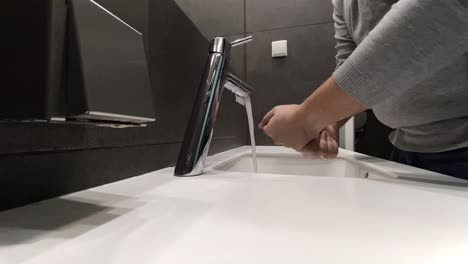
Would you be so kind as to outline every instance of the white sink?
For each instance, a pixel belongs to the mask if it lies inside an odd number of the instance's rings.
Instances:
[[[333,160],[315,159],[305,158],[297,154],[264,154],[257,154],[258,169],[258,173],[290,175],[321,176],[348,177],[363,178],[367,178],[371,176],[388,176],[370,169],[355,161],[350,160],[344,157],[339,157]],[[253,172],[252,154],[246,153],[215,165],[212,169],[220,171],[239,172]]]
[[[383,180],[405,180],[468,187],[467,181],[428,171],[388,161],[341,149],[340,153],[336,159],[329,160],[304,158],[301,154],[288,149],[275,147],[260,147],[261,151],[257,154],[258,168],[258,173],[265,174],[336,177],[349,178],[365,178]],[[221,158],[216,162],[209,165],[208,170],[219,171],[249,173],[253,172],[252,154],[249,148],[245,147],[242,152],[233,155],[228,152],[218,156]]]

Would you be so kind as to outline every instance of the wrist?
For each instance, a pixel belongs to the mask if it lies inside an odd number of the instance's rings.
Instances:
[[[299,105],[298,112],[299,112],[300,120],[303,120],[304,126],[305,127],[313,131],[320,131],[325,128],[329,124],[327,120],[323,119],[323,115],[321,115],[319,110],[314,108],[313,106],[308,104],[304,101],[303,103]]]

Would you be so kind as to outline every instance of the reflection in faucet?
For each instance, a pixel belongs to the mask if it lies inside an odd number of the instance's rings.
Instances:
[[[238,99],[250,96],[253,89],[238,78],[228,72],[231,53],[231,48],[237,46],[245,44],[252,41],[252,36],[237,40],[231,43],[224,38],[215,38],[210,42],[209,49],[209,56],[204,71],[196,100],[194,105],[176,166],[175,171],[175,176],[195,176],[203,173],[204,163],[208,153],[212,138],[214,125],[219,107],[219,104],[223,90],[226,88],[234,93]]]

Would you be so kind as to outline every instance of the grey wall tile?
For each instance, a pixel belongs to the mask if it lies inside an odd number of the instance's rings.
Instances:
[[[335,45],[333,23],[324,24],[269,31],[253,33],[254,42],[247,47],[247,81],[255,90],[253,96],[254,113],[256,124],[260,122],[263,116],[273,107],[280,104],[300,103],[331,75],[335,67]],[[288,39],[288,57],[276,59],[271,57],[271,41]],[[268,145],[272,142],[257,130],[257,142]]]
[[[154,8],[150,8],[156,13],[151,15],[150,26],[150,56],[151,74],[155,92],[155,99],[160,125],[165,130],[159,130],[159,137],[168,139],[175,138],[181,141],[185,131],[207,58],[208,48],[208,41],[199,34],[193,24],[187,23],[181,23],[182,18],[178,19],[179,23],[173,23],[174,17],[185,16],[181,11],[171,13],[158,11],[159,3],[153,0]],[[231,120],[241,119],[244,111],[227,98],[223,98],[215,129],[214,137],[235,137],[243,143],[245,142],[245,134],[243,128]],[[233,50],[232,64],[239,74],[243,74],[243,49]],[[229,36],[228,38],[234,39],[240,36]]]
[[[254,41],[250,44],[246,46],[247,50],[247,77],[249,81],[253,78],[262,79],[275,76],[279,76],[283,77],[287,76],[298,80],[306,78],[306,80],[315,79],[324,79],[328,78],[335,68],[335,49],[334,28],[332,23],[315,25],[253,33]],[[271,53],[271,41],[288,40],[288,57],[282,58],[272,58]]]
[[[207,39],[217,36],[240,34],[244,32],[244,0],[175,0],[189,17],[201,31]]]
[[[243,46],[239,46],[231,49],[230,71],[235,75],[243,80],[245,80],[246,76],[246,65],[245,63],[246,47],[245,45]],[[238,35],[234,35],[222,36],[225,38],[230,41],[233,41],[237,39],[243,38],[245,36],[242,34],[236,34]]]
[[[331,0],[290,0],[286,1],[282,0],[246,0],[246,10],[247,32],[252,32],[296,26],[323,23],[333,21],[332,17],[333,9]]]

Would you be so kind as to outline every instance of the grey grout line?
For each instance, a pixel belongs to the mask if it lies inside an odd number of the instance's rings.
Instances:
[[[268,29],[256,31],[247,32],[246,30],[246,34],[256,33],[263,32],[274,31],[287,29],[291,29],[304,27],[313,26],[329,24],[333,24],[335,22],[331,21],[327,21],[329,22],[324,22],[316,23],[306,24],[294,26],[282,27],[278,28]]]
[[[247,34],[247,0],[244,0],[244,12],[243,17],[244,15],[244,31],[243,33],[246,38]],[[244,66],[244,74],[245,82],[248,82],[247,73],[247,53],[247,47],[244,47],[244,63],[243,68]]]
[[[234,33],[224,34],[220,34],[219,37],[228,37],[238,35],[242,35],[247,36],[247,34],[253,34],[257,33],[273,31],[289,29],[302,28],[300,27],[316,26],[329,24],[333,24],[335,22],[331,21],[329,22],[313,23],[309,24],[305,24],[301,25],[284,27],[269,29],[262,30],[256,31],[249,31]],[[212,37],[208,38],[211,39],[211,38]]]
[[[243,28],[244,26],[243,30],[244,32],[244,36],[246,36],[247,28],[247,9],[246,4],[247,6],[247,0],[244,0],[244,7],[243,14],[244,18],[243,16],[244,23]]]

